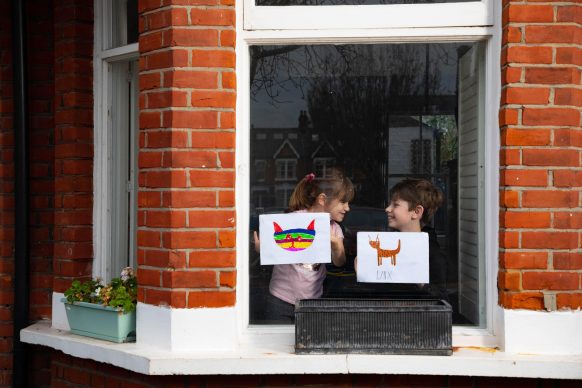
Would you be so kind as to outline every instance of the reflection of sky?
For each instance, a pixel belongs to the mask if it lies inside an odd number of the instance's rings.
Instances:
[[[311,88],[308,81],[323,76],[378,76],[390,78],[394,73],[399,75],[398,70],[413,72],[414,86],[424,91],[426,44],[400,44],[398,45],[352,45],[336,46],[328,45],[301,47],[288,53],[288,61],[276,61],[275,71],[269,74],[277,84],[270,90],[276,97],[269,96],[265,88],[258,89],[251,102],[251,124],[257,128],[280,128],[297,127],[300,110],[308,110],[307,97]],[[438,73],[439,84],[434,94],[441,95],[453,95],[456,89],[457,49],[461,44],[450,43],[446,44],[430,44],[429,59],[431,74]],[[407,66],[410,62],[413,67]]]

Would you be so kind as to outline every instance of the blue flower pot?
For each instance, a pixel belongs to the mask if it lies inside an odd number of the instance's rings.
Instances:
[[[72,333],[80,335],[119,343],[126,342],[134,342],[136,337],[136,314],[135,310],[129,313],[125,313],[112,307],[83,302],[68,303],[64,297],[62,300],[64,304],[70,328]]]

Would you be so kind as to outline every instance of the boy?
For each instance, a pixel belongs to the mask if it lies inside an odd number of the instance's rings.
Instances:
[[[440,249],[435,230],[428,225],[434,214],[443,201],[443,193],[428,180],[407,178],[395,185],[390,191],[390,204],[385,210],[388,217],[388,224],[390,228],[402,232],[426,232],[429,236],[429,272],[430,284],[421,286],[429,291],[432,296],[442,299],[448,299],[446,285],[447,261]]]

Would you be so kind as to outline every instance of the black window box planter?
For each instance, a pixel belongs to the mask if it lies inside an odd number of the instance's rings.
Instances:
[[[436,355],[452,355],[452,307],[444,300],[418,299],[307,299],[298,301],[295,308],[295,352],[301,354],[351,353],[384,354]]]

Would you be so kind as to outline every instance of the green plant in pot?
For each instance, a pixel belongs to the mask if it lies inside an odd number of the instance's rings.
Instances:
[[[119,278],[113,278],[110,283],[104,285],[100,279],[90,280],[83,282],[77,280],[73,281],[71,287],[65,291],[63,300],[72,333],[115,342],[130,342],[135,340],[135,312],[137,300],[137,280],[131,267],[126,267]]]

